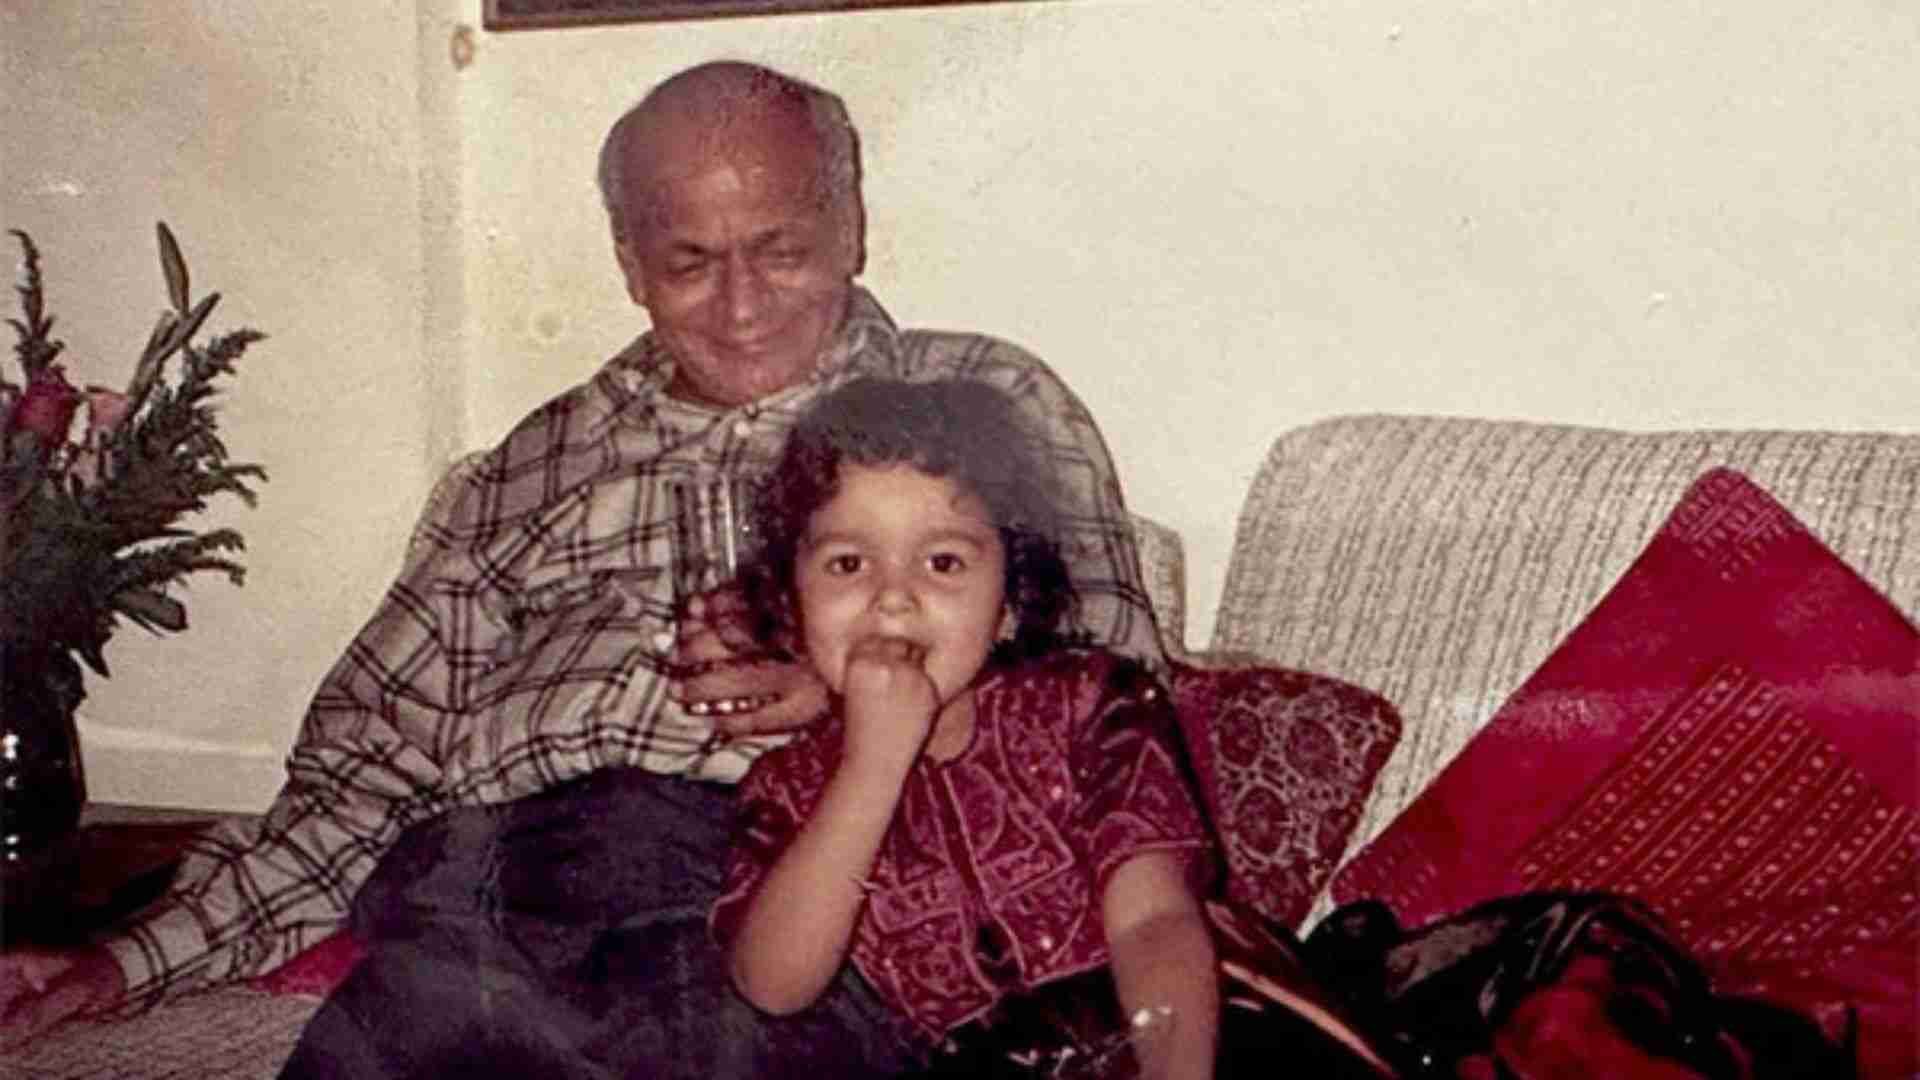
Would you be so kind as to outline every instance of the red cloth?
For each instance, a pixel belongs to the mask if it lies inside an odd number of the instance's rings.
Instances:
[[[1909,1076],[1920,1066],[1915,1040],[1920,958],[1920,632],[1765,493],[1734,471],[1718,469],[1698,480],[1624,577],[1422,795],[1334,880],[1337,900],[1378,896],[1407,924],[1421,923],[1496,896],[1539,888],[1607,889],[1639,897],[1661,915],[1709,968],[1720,991],[1770,996],[1828,1022],[1846,1005],[1859,1008],[1864,1075]]]
[[[990,676],[976,691],[976,732],[967,750],[949,762],[917,762],[870,876],[869,904],[855,928],[851,960],[880,995],[934,1040],[985,1011],[1004,996],[1106,964],[1109,955],[1100,916],[1100,891],[1112,870],[1137,853],[1168,850],[1190,864],[1197,890],[1211,872],[1205,823],[1180,761],[1178,730],[1166,697],[1146,675],[1103,652],[1071,652]],[[717,939],[731,939],[761,879],[819,800],[842,747],[838,723],[760,758],[743,783],[746,829],[736,845],[712,920]]]
[[[1613,1014],[1615,985],[1608,958],[1598,955],[1579,955],[1554,983],[1525,997],[1494,1033],[1492,1052],[1468,1056],[1455,1067],[1458,1080],[1703,1080],[1701,1073],[1676,1061],[1655,1056],[1625,1037]]]
[[[302,995],[325,997],[348,976],[366,953],[366,947],[347,930],[342,928],[297,954],[285,964],[253,980],[253,986],[276,995]]]

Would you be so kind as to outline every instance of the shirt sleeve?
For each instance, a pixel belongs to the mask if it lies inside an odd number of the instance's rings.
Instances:
[[[731,944],[762,881],[810,815],[826,786],[826,763],[822,755],[833,741],[828,731],[765,754],[754,763],[741,783],[734,839],[728,855],[721,893],[710,913],[709,926],[712,937],[723,948]]]
[[[562,443],[568,415],[549,408],[528,423],[469,478],[464,491],[423,527],[428,551],[412,561],[322,682],[287,761],[288,780],[258,824],[224,830],[195,847],[168,893],[150,914],[104,943],[125,974],[128,1008],[141,1008],[193,986],[262,975],[338,928],[358,888],[405,827],[461,804],[504,801],[610,764],[645,764],[665,696],[659,659],[647,643],[669,625],[670,606],[641,560],[594,562],[618,531],[592,532],[586,490],[554,498],[556,468],[546,459],[523,471],[504,458],[514,441]]]
[[[1171,853],[1180,860],[1197,895],[1207,895],[1217,873],[1216,856],[1168,695],[1142,668],[1125,661],[1095,666],[1094,707],[1082,711],[1069,751],[1078,796],[1068,816],[1067,835],[1093,873],[1097,895],[1103,891],[1112,873],[1128,859],[1153,850]]]

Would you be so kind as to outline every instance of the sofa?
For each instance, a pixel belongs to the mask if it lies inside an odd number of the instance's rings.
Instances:
[[[1211,640],[1191,652],[1185,640],[1183,561],[1179,536],[1151,521],[1139,520],[1143,568],[1190,706],[1216,715],[1184,718],[1225,843],[1230,879],[1251,901],[1304,928],[1341,900],[1382,888],[1436,886],[1477,859],[1472,829],[1499,830],[1499,812],[1468,822],[1437,815],[1422,797],[1467,785],[1492,806],[1508,795],[1501,771],[1455,774],[1477,756],[1481,732],[1552,733],[1551,752],[1595,773],[1597,791],[1625,781],[1581,754],[1579,729],[1595,705],[1577,692],[1582,670],[1619,681],[1656,668],[1669,651],[1700,647],[1713,633],[1660,634],[1695,617],[1687,602],[1639,581],[1662,570],[1649,562],[1651,541],[1676,532],[1691,543],[1735,539],[1733,562],[1757,560],[1751,541],[1798,525],[1836,558],[1830,590],[1794,608],[1795,627],[1838,611],[1835,591],[1863,610],[1881,641],[1875,734],[1920,759],[1920,665],[1912,625],[1920,606],[1920,436],[1879,433],[1696,430],[1644,433],[1474,418],[1367,415],[1330,418],[1277,436],[1243,502]],[[118,1023],[77,1023],[0,1060],[0,1077],[271,1077],[319,1000],[312,985],[285,979],[194,994]],[[1911,784],[1876,803],[1894,839],[1878,859],[1912,892],[1920,843]],[[1596,620],[1642,618],[1608,657],[1632,658],[1584,668],[1568,648],[1593,643]],[[1731,517],[1703,512],[1676,524],[1676,506],[1695,504],[1706,476],[1724,490],[1750,494]],[[1876,924],[1877,947],[1914,954],[1914,915],[1896,910]],[[1411,862],[1426,836],[1449,830],[1457,858]],[[1914,1045],[1912,965],[1907,965],[1905,1047]],[[1601,735],[1617,735],[1629,722],[1602,709]],[[1723,562],[1708,585],[1737,580]],[[1403,822],[1439,822],[1426,835]]]

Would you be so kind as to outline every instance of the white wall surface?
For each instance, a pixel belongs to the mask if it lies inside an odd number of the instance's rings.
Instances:
[[[428,479],[430,435],[440,423],[424,357],[423,145],[414,12],[402,5],[344,5],[326,0],[52,3],[0,0],[0,226],[28,231],[41,249],[48,297],[72,381],[122,388],[167,296],[156,255],[154,222],[167,220],[183,247],[196,291],[224,294],[208,328],[256,327],[270,336],[245,355],[223,406],[222,436],[236,460],[261,462],[270,471],[256,510],[222,499],[197,525],[234,525],[247,540],[248,582],[237,590],[215,575],[196,578],[185,592],[190,630],[161,639],[124,626],[106,650],[113,678],[91,678],[80,716],[91,797],[100,800],[247,809],[262,807],[280,784],[282,759],[318,680],[367,615],[396,567],[402,541]],[[10,280],[18,249],[5,237]]]
[[[1878,0],[1730,5],[1459,0],[1427,5],[1216,0],[1064,0],[492,34],[479,30],[479,0],[417,0],[398,11],[296,0],[244,3],[46,5],[0,0],[0,223],[39,238],[78,375],[116,383],[163,296],[150,251],[153,218],[174,224],[200,281],[229,294],[218,320],[269,330],[228,410],[232,447],[274,470],[259,511],[223,510],[249,536],[252,577],[243,591],[210,581],[192,590],[193,631],[162,642],[123,633],[84,711],[96,797],[206,805],[260,805],[309,692],[377,598],[432,473],[451,451],[488,444],[533,405],[581,378],[646,324],[620,289],[591,177],[604,127],[659,77],[719,55],[767,62],[841,91],[864,135],[871,239],[867,281],[905,324],[986,330],[1030,346],[1060,369],[1103,423],[1134,507],[1179,529],[1188,540],[1192,642],[1207,640],[1240,498],[1276,432],[1329,414],[1362,411],[1480,414],[1639,428],[1710,426],[1920,430],[1920,11]],[[471,34],[471,62],[452,60],[461,25]]]

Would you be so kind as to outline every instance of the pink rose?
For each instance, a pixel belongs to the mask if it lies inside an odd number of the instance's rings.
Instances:
[[[88,408],[88,424],[85,442],[90,445],[99,445],[116,432],[123,422],[132,403],[127,395],[113,390],[89,385],[84,393]]]
[[[84,394],[88,409],[87,431],[69,469],[90,486],[105,480],[106,442],[125,420],[132,402],[126,395],[109,389],[89,385]]]
[[[66,380],[61,364],[50,364],[29,380],[18,401],[14,403],[10,425],[11,430],[30,432],[38,439],[43,449],[50,453],[64,444],[73,415],[81,402],[81,394]]]

